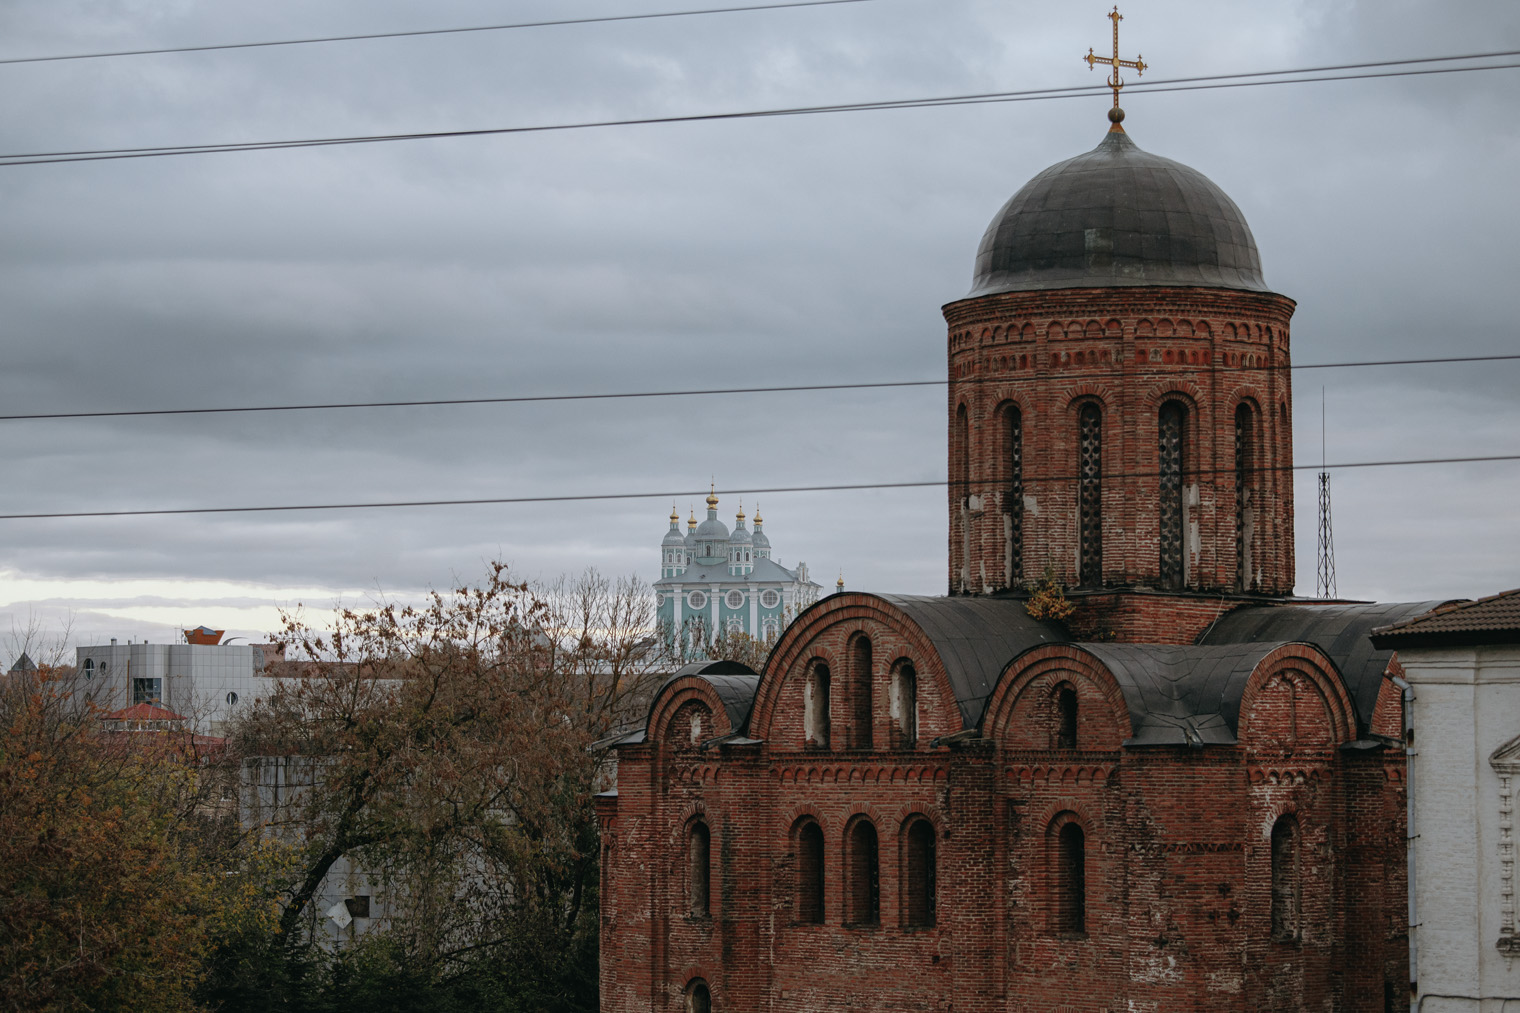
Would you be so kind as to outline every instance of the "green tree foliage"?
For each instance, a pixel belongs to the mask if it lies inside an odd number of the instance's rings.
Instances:
[[[158,738],[138,743],[102,731],[98,714],[70,692],[68,680],[47,668],[6,676],[0,691],[0,928],[0,1008],[34,1010],[188,1010],[215,915],[220,909],[217,878],[202,869],[191,845],[208,815],[199,794],[201,761],[189,740]]]

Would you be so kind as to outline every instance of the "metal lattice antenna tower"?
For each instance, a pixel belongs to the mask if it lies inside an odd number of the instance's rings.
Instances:
[[[1322,469],[1318,476],[1319,497],[1318,508],[1318,543],[1316,589],[1316,597],[1329,599],[1337,597],[1331,514],[1330,475],[1326,469],[1325,432],[1325,405],[1324,388],[1322,388]]]

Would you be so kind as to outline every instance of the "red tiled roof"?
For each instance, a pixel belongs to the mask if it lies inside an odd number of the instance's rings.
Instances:
[[[1384,649],[1420,646],[1456,646],[1501,643],[1520,643],[1520,587],[1476,600],[1450,603],[1410,620],[1370,631],[1374,643]]]
[[[146,720],[165,721],[186,721],[184,717],[167,709],[148,703],[141,703],[104,715],[103,720],[112,721],[142,721]]]

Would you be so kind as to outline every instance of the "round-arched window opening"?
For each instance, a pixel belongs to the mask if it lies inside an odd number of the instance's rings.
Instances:
[[[229,706],[235,706],[238,702],[239,698],[237,692],[231,691],[226,694],[226,701]]]
[[[712,1007],[710,991],[706,983],[699,980],[693,982],[688,989],[686,1005],[686,1013],[711,1013]]]
[[[83,675],[86,680],[92,679],[95,673],[95,665],[93,659],[86,659],[83,666]]]
[[[693,610],[700,610],[706,607],[707,603],[707,595],[701,591],[692,591],[688,598],[688,603]]]
[[[731,590],[726,597],[726,604],[731,609],[738,609],[742,608],[745,602],[745,595],[743,591],[737,590]]]

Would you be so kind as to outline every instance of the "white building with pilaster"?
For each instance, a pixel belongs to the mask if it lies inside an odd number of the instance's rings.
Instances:
[[[1453,603],[1406,622],[1372,631],[1374,647],[1396,650],[1404,681],[1408,757],[1411,1010],[1421,1013],[1509,1013],[1520,1010],[1520,918],[1517,914],[1517,854],[1516,801],[1520,791],[1520,588],[1477,601]]]

